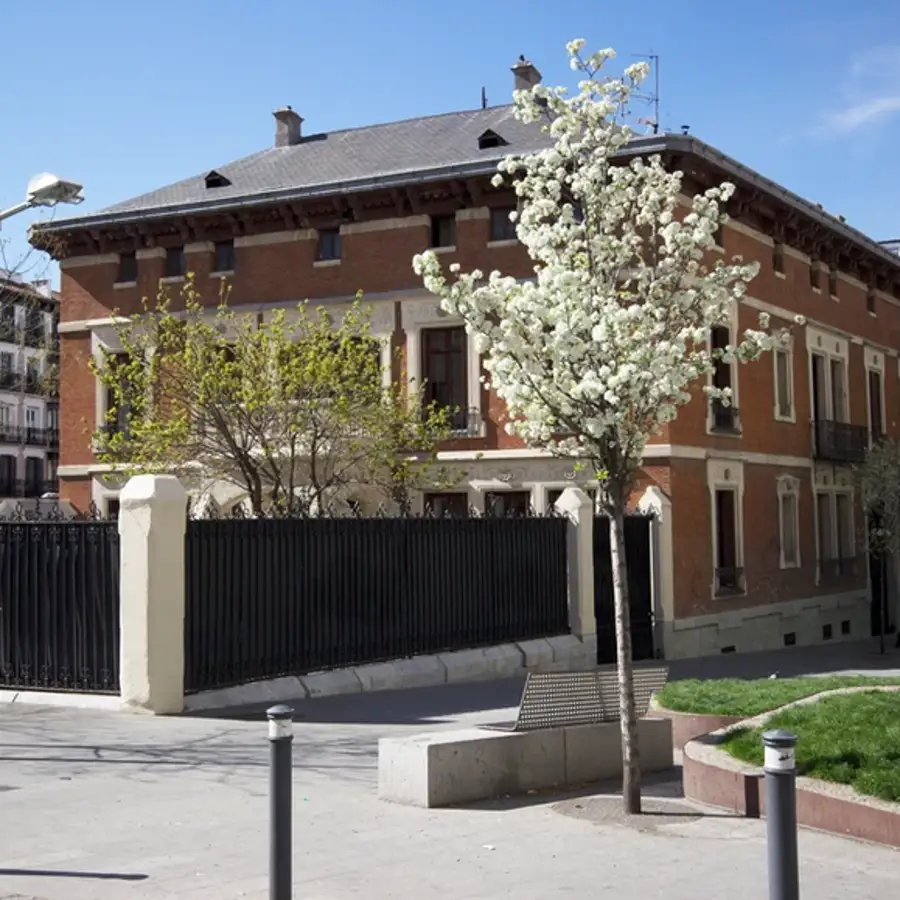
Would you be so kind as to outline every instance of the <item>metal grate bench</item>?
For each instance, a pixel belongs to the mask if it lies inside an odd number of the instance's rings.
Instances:
[[[617,672],[616,666],[606,666],[593,670],[581,671],[528,673],[515,722],[510,725],[490,727],[519,732],[579,725],[598,724],[617,721],[619,717],[619,706]],[[652,695],[665,687],[669,669],[664,666],[637,663],[633,668],[636,713],[638,717],[646,716]]]

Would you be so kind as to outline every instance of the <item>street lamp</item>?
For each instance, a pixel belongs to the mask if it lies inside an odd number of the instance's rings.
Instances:
[[[49,173],[45,173],[34,176],[28,183],[25,201],[0,212],[0,221],[33,207],[53,207],[60,203],[77,204],[82,202],[84,198],[81,194],[82,186],[74,182],[67,181]]]

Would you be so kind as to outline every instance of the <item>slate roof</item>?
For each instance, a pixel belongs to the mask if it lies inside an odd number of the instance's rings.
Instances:
[[[461,175],[493,171],[498,161],[507,155],[530,153],[548,146],[551,140],[535,125],[524,125],[514,117],[512,104],[305,136],[295,146],[271,147],[239,160],[216,166],[190,178],[87,215],[55,220],[50,230],[73,225],[168,214],[206,207],[235,206],[246,201],[265,202],[282,197],[322,194],[384,182],[398,185],[426,179],[429,173],[438,178],[456,171]],[[490,129],[506,141],[508,145],[480,150],[478,137]],[[232,182],[225,187],[206,188],[205,176],[212,168]]]

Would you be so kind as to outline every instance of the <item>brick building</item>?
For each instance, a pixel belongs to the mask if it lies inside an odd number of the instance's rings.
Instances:
[[[0,504],[5,499],[19,502],[34,499],[57,490],[56,475],[59,450],[59,406],[56,394],[56,372],[58,348],[56,332],[59,300],[46,281],[27,282],[13,274],[0,270]]]
[[[510,105],[322,134],[304,134],[301,117],[288,107],[275,112],[275,145],[254,155],[91,215],[56,222],[47,227],[60,251],[62,276],[62,495],[78,505],[114,503],[119,484],[92,455],[83,422],[102,422],[107,404],[86,363],[101,348],[115,349],[112,310],[131,313],[163,283],[178,284],[189,270],[214,305],[221,276],[230,279],[232,306],[263,311],[308,299],[340,306],[362,289],[374,309],[374,331],[404,351],[409,377],[426,379],[435,398],[461,408],[455,441],[441,456],[466,473],[457,491],[426,498],[437,507],[462,514],[467,506],[503,512],[532,506],[540,512],[579,477],[569,464],[528,449],[503,431],[503,405],[479,384],[480,363],[465,333],[424,290],[411,269],[411,256],[429,246],[450,262],[527,277],[532,267],[507,220],[515,195],[489,184],[501,156],[540,149],[547,138],[515,121]],[[731,331],[757,325],[758,310],[770,312],[774,326],[803,313],[809,326],[793,329],[793,345],[748,367],[720,366],[715,379],[734,388],[734,409],[709,404],[702,393],[648,446],[637,505],[657,512],[654,600],[663,652],[672,657],[864,637],[871,632],[869,563],[849,466],[862,458],[872,434],[897,433],[900,407],[900,256],[692,136],[664,135],[635,139],[628,153],[661,153],[669,166],[683,170],[686,194],[726,179],[737,185],[718,251],[760,261],[760,272],[731,329],[717,329],[710,340],[728,342]],[[526,62],[512,67],[517,84],[527,85],[541,76]]]

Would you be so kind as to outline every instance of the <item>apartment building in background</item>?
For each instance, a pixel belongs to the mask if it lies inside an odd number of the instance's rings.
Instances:
[[[400,348],[408,377],[425,380],[429,397],[459,409],[455,438],[440,456],[463,475],[457,488],[420,497],[444,514],[463,515],[471,508],[497,514],[544,510],[570,485],[590,486],[590,476],[506,434],[504,404],[479,381],[483,370],[471,338],[423,287],[410,266],[413,255],[430,247],[446,262],[528,278],[534,270],[507,217],[517,201],[510,189],[490,185],[499,158],[542,149],[549,138],[514,119],[512,106],[496,106],[328,133],[306,133],[301,116],[289,107],[275,111],[275,140],[270,148],[104,210],[45,226],[59,252],[62,276],[61,341],[61,494],[78,506],[115,504],[121,480],[94,459],[82,422],[102,423],[108,402],[86,362],[102,350],[117,350],[112,311],[135,313],[160,284],[178,286],[190,270],[211,306],[218,301],[220,278],[229,279],[232,306],[265,314],[309,300],[340,309],[361,289],[374,310],[373,332],[384,339],[385,370],[397,377],[392,350]],[[792,325],[791,344],[749,366],[719,364],[712,381],[732,388],[735,402],[729,408],[708,400],[698,383],[693,401],[648,445],[634,506],[655,513],[653,582],[655,611],[663,654],[669,658],[863,638],[873,627],[872,583],[882,572],[866,556],[866,526],[854,491],[852,470],[878,435],[900,434],[900,256],[812,204],[692,136],[667,134],[636,138],[623,155],[660,153],[668,167],[684,172],[684,197],[727,179],[737,186],[715,254],[758,260],[761,270],[732,321],[709,336],[720,347],[767,312],[774,325]],[[530,62],[513,66],[515,84],[525,87],[541,78]],[[792,326],[795,314],[806,316],[807,326]]]
[[[57,328],[59,311],[59,300],[46,281],[27,282],[11,273],[0,271],[0,499],[29,500],[58,491],[57,470],[59,458],[59,404],[57,394],[58,348]]]

